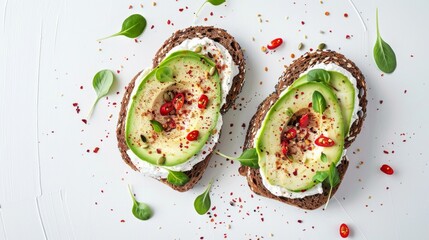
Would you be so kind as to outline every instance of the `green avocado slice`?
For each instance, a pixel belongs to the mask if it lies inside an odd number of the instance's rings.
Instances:
[[[329,85],[337,97],[341,108],[344,119],[345,131],[345,135],[347,137],[350,126],[352,119],[354,109],[355,105],[355,94],[356,89],[349,79],[346,76],[339,72],[333,71],[327,71],[330,75],[330,81]],[[300,85],[308,82],[307,73],[296,80],[290,87],[296,87]]]
[[[311,188],[317,183],[313,181],[314,175],[319,171],[324,171],[328,170],[331,164],[335,164],[341,159],[344,143],[344,123],[340,105],[335,94],[329,87],[324,84],[316,82],[309,82],[290,89],[276,101],[267,114],[257,135],[255,141],[255,145],[259,159],[259,165],[269,183],[293,191],[303,191]],[[286,156],[282,151],[282,143],[285,129],[290,129],[295,128],[299,135],[303,132],[305,137],[288,144],[290,150],[295,149],[296,152]],[[315,91],[321,93],[325,99],[327,108],[323,111],[323,117],[312,109],[312,96]],[[330,147],[322,147],[315,145],[315,139],[322,135],[328,137],[336,143]],[[305,114],[309,115],[310,122],[308,126],[301,128],[299,124],[299,120]],[[326,156],[328,161],[322,161],[321,157],[322,151]],[[301,150],[304,145],[305,150]]]
[[[180,51],[180,53],[169,56],[165,59],[143,79],[132,99],[132,103],[128,112],[125,135],[127,144],[131,151],[141,159],[154,165],[173,166],[184,163],[200,151],[206,143],[212,133],[215,129],[220,112],[221,102],[221,89],[219,75],[217,71],[210,75],[210,71],[216,65],[211,59],[191,51]],[[184,94],[186,100],[181,110],[175,110],[168,115],[161,115],[160,110],[162,105],[168,102],[163,95],[168,92],[176,94],[180,93]],[[173,74],[172,81],[159,81],[155,75],[158,68],[169,68]],[[159,132],[154,131],[151,123],[152,119],[166,126],[172,120],[176,126],[170,129]],[[205,109],[199,109],[198,104],[199,99],[204,93],[208,98],[208,103]],[[187,139],[187,135],[194,130],[199,130],[198,138],[192,142]]]

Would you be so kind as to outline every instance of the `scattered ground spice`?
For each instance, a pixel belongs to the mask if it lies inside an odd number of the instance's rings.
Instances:
[[[348,13],[344,13],[344,17],[347,18],[348,18]]]
[[[95,147],[93,151],[94,153],[98,153],[100,149],[99,147]]]
[[[326,11],[325,14],[325,16],[329,16],[330,14],[330,12]]]

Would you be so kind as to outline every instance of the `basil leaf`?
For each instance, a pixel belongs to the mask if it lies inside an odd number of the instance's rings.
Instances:
[[[207,2],[208,2],[215,6],[222,5],[220,4],[225,3],[226,0],[207,0]]]
[[[326,154],[325,155],[322,151],[321,156],[321,161],[326,163],[328,160]]]
[[[100,71],[96,73],[93,79],[93,87],[97,95],[97,97],[91,108],[87,118],[88,119],[90,118],[97,103],[101,98],[107,95],[115,79],[113,72],[109,70],[105,69]]]
[[[329,173],[329,179],[328,177],[329,183],[332,188],[337,186],[340,182],[339,172],[338,171],[335,165],[335,164],[332,163],[330,166]]]
[[[202,215],[206,213],[210,209],[211,203],[210,194],[209,196],[210,190],[213,182],[213,178],[205,190],[205,191],[194,200],[194,208],[198,214]]]
[[[225,3],[226,0],[206,0],[200,7],[196,13],[195,16],[196,14],[196,18],[203,7],[206,3],[209,3],[215,6],[221,5],[221,4]]]
[[[323,113],[326,108],[326,101],[322,94],[320,92],[316,91],[315,91],[312,96],[312,107],[314,111],[320,114],[324,114]]]
[[[132,210],[133,215],[138,219],[143,220],[147,220],[152,216],[153,212],[149,205],[146,205],[148,204],[142,202],[138,202],[135,198],[133,193],[132,193],[130,185],[128,185],[128,188],[133,201],[133,205]]]
[[[99,41],[113,37],[121,35],[125,36],[129,38],[135,38],[141,35],[143,32],[147,24],[146,20],[142,15],[138,14],[133,14],[125,19],[122,25],[121,31],[112,35],[98,40]]]
[[[154,131],[158,133],[162,132],[164,130],[162,124],[159,122],[155,120],[150,120],[150,122]]]
[[[166,82],[173,81],[173,72],[171,68],[167,67],[159,67],[156,71],[155,76],[156,74],[156,79],[160,82]]]
[[[309,81],[313,81],[322,82],[328,84],[330,83],[330,73],[327,71],[323,69],[312,69],[314,70],[310,70],[307,74],[307,80]]]
[[[312,180],[320,183],[325,181],[328,177],[329,173],[326,171],[318,171],[317,170],[316,175],[314,175]]]
[[[241,165],[247,166],[253,168],[259,168],[257,151],[256,150],[255,148],[250,148],[248,149],[247,149],[238,157],[237,158],[228,156],[219,152],[220,151],[216,151],[217,154],[225,158],[236,160],[240,161]]]
[[[178,186],[182,186],[186,184],[190,180],[188,176],[185,173],[181,172],[172,171],[167,169],[169,173],[167,177],[167,181],[173,185]]]
[[[396,68],[397,63],[396,60],[396,56],[393,50],[388,43],[385,42],[382,38],[379,31],[378,16],[378,8],[376,11],[376,19],[377,39],[373,49],[374,60],[375,60],[377,66],[382,72],[387,73],[392,73]]]

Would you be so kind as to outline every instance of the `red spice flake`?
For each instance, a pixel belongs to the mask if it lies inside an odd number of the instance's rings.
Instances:
[[[313,51],[313,48],[308,49],[311,51]]]
[[[408,93],[407,92],[407,90],[404,90],[404,94]]]
[[[329,16],[330,14],[330,12],[326,11],[325,14],[325,16]]]
[[[171,24],[171,20],[167,20],[167,24],[170,25]]]
[[[73,103],[73,106],[76,107],[78,106],[78,103]]]
[[[213,12],[210,12],[210,16],[213,16],[214,15]]]
[[[134,39],[135,43],[138,43],[138,39]]]
[[[295,58],[295,54],[292,53],[290,56],[291,58]]]
[[[383,154],[388,154],[390,153],[386,150],[382,151],[385,153]]]
[[[304,222],[301,220],[296,221],[299,223],[300,223]]]
[[[133,6],[131,5],[129,5],[128,9],[133,9]]]
[[[383,164],[380,168],[380,170],[384,173],[388,175],[392,175],[394,172],[394,171],[389,165],[385,164]]]
[[[95,153],[99,153],[97,152],[101,149],[99,147],[95,147],[93,151]]]
[[[122,219],[122,220],[119,221],[122,223],[124,223],[126,221]]]
[[[216,206],[215,206],[210,210],[214,211],[216,208]]]
[[[296,176],[297,176],[297,170],[299,169],[295,169],[293,172],[293,175]]]
[[[85,124],[87,124],[87,120],[86,119],[82,119],[82,122]]]
[[[302,23],[300,24],[305,25],[305,22],[303,21],[300,22]]]
[[[352,37],[350,35],[346,35],[346,39],[350,39]]]
[[[161,149],[157,148],[159,149],[156,149],[157,153],[160,154],[162,153]]]
[[[104,190],[101,190],[101,193],[104,193]]]
[[[179,12],[183,12],[184,9],[183,8],[179,8]]]
[[[120,70],[115,71],[119,74],[120,72]]]
[[[380,100],[379,103],[382,104],[383,104],[383,100]]]
[[[208,21],[208,20],[207,16],[205,19],[204,17],[204,21]]]
[[[264,222],[264,218],[261,218],[261,221]]]
[[[83,88],[83,86],[80,86],[81,91]]]
[[[344,17],[347,18],[348,17],[348,13],[344,13]]]
[[[151,29],[154,29],[155,26],[153,25],[152,24]]]

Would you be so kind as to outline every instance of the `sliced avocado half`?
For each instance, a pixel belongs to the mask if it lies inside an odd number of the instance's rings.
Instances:
[[[336,164],[341,158],[343,150],[344,140],[344,123],[340,105],[335,94],[329,87],[324,84],[316,82],[308,82],[291,89],[277,100],[268,112],[256,137],[255,144],[259,159],[259,165],[269,183],[278,186],[285,188],[291,191],[303,191],[311,188],[317,183],[313,181],[313,176],[319,171],[324,171],[328,170],[331,164]],[[327,107],[324,111],[322,116],[314,111],[312,107],[312,95],[316,91],[322,94],[326,102]],[[328,137],[336,143],[332,146],[328,147],[322,147],[315,145],[315,140],[322,135]],[[288,142],[288,154],[285,155],[282,148],[285,134],[292,127],[296,133]],[[302,128],[300,122],[305,114],[308,118],[308,125]],[[321,156],[323,152],[326,156],[327,161],[322,161]]]
[[[212,68],[217,68],[212,60],[202,55],[189,51],[180,51],[169,56],[165,59],[143,79],[132,99],[132,103],[128,112],[126,128],[126,142],[131,151],[141,159],[155,165],[174,166],[185,162],[200,151],[212,133],[215,129],[220,112],[221,102],[221,89],[219,76],[217,71],[213,72]],[[174,110],[166,115],[162,115],[160,110],[163,104],[174,101],[167,94],[173,95],[183,94],[185,100],[183,106],[178,110]],[[156,76],[156,71],[161,68],[169,68],[168,72],[172,74],[172,81],[159,81]],[[152,125],[153,119],[163,126],[170,126],[174,123],[173,127],[159,132],[159,128],[155,132]],[[199,99],[204,93],[208,98],[208,103],[205,109],[199,109],[198,104]],[[190,141],[186,137],[193,130],[198,130],[199,134],[196,140]],[[211,69],[213,74],[209,74]]]
[[[350,126],[354,109],[355,103],[355,88],[351,82],[346,76],[339,72],[333,71],[327,71],[330,75],[330,80],[329,85],[337,97],[341,108],[344,119],[345,131],[345,135],[347,137]],[[290,87],[292,88],[308,82],[308,75],[306,74],[296,80]]]

